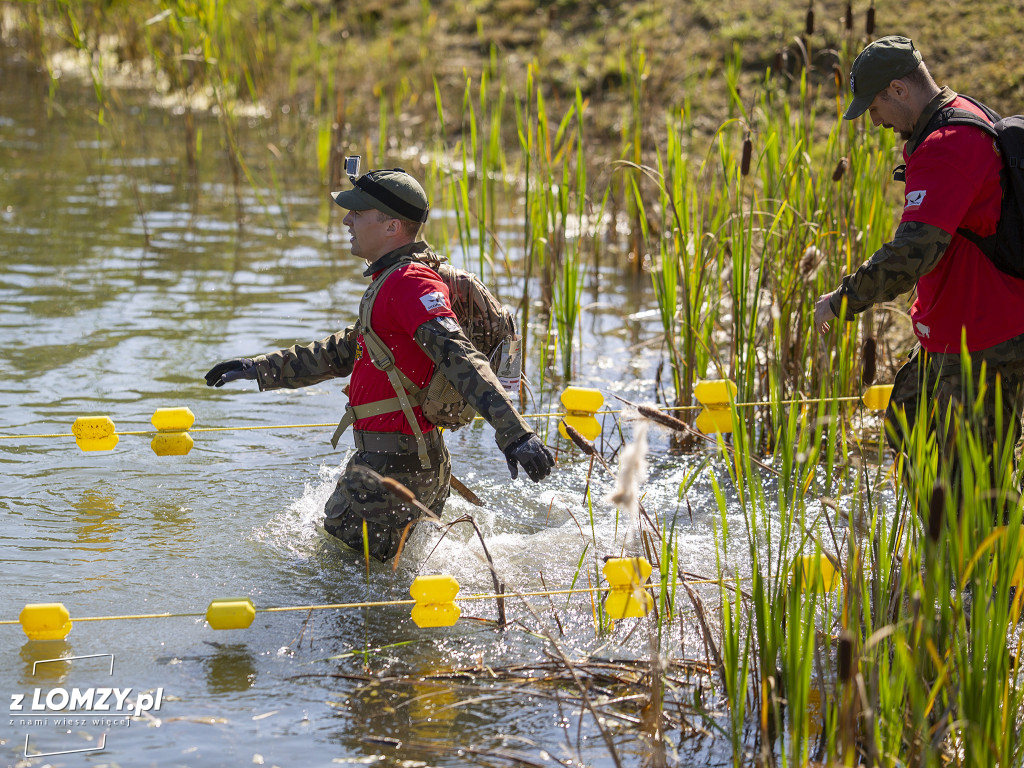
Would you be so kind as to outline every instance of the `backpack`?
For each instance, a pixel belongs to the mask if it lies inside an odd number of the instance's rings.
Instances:
[[[951,125],[972,125],[992,136],[1002,157],[1003,165],[1000,175],[1002,197],[999,221],[994,234],[984,237],[962,227],[957,230],[959,234],[972,242],[1003,272],[1018,278],[1024,278],[1024,115],[1015,115],[1003,118],[986,106],[968,97],[964,97],[979,108],[992,122],[962,108],[948,107],[938,110],[926,127],[921,140],[935,130]],[[900,181],[900,175],[893,176]]]
[[[514,314],[510,309],[502,305],[475,274],[441,263],[436,270],[449,289],[452,308],[463,331],[473,344],[488,360],[492,369],[507,393],[518,397],[521,379],[521,343]],[[433,424],[454,430],[469,423],[475,417],[475,411],[442,373],[436,370],[427,388],[422,410],[425,418]]]
[[[471,422],[476,412],[441,371],[435,371],[427,386],[421,389],[397,367],[392,352],[373,330],[370,321],[375,300],[386,279],[396,270],[416,260],[435,270],[448,288],[452,309],[460,326],[475,348],[484,355],[507,393],[518,396],[521,379],[521,342],[513,312],[502,305],[474,274],[436,261],[432,253],[427,257],[403,259],[374,278],[360,302],[359,327],[372,362],[377,368],[386,372],[396,393],[395,397],[356,406],[349,406],[332,439],[335,448],[342,432],[357,419],[402,410],[414,431],[422,465],[429,469],[424,440],[412,411],[413,405],[419,405],[426,420],[435,425],[455,430]]]

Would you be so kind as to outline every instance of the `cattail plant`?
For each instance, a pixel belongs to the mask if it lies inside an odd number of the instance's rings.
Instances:
[[[848,157],[843,157],[838,161],[831,177],[833,182],[840,182],[849,166],[849,161]]]
[[[749,175],[750,170],[753,146],[750,131],[747,129],[742,146],[740,170],[741,176],[745,177]]]
[[[876,349],[877,345],[874,337],[869,337],[864,340],[862,348],[862,366],[861,385],[866,388],[870,386],[874,383],[876,374]]]

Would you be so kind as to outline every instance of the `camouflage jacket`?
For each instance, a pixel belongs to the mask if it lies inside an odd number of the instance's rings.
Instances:
[[[457,323],[435,319],[424,323],[416,330],[415,339],[426,354],[463,396],[470,405],[494,427],[496,441],[501,450],[532,431],[516,411],[486,359],[473,345]],[[352,376],[362,335],[357,323],[324,339],[304,345],[297,345],[255,357],[258,384],[261,391],[309,386],[333,378]],[[426,264],[436,264],[440,261],[424,242],[416,242],[395,250],[377,260],[364,271],[364,276],[372,276],[402,259],[414,258]],[[382,393],[382,397],[390,397],[393,393]]]
[[[903,222],[898,227],[892,240],[884,244],[855,273],[844,277],[838,290],[832,294],[829,305],[835,315],[839,317],[843,298],[847,303],[847,320],[878,302],[889,301],[915,288],[918,279],[936,267],[952,240],[951,234],[936,226],[919,222]],[[957,95],[949,89],[944,87],[922,112],[906,145],[907,151],[911,154],[921,140],[927,126],[935,112],[951,102]]]

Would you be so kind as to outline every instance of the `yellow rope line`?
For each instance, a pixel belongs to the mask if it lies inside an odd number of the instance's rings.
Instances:
[[[301,611],[349,609],[415,605],[417,601],[413,599],[360,602],[259,608],[253,609],[258,613],[275,613]],[[489,593],[455,596],[452,601],[470,601],[506,598],[590,594],[610,591],[613,587],[603,587],[571,588],[523,592]],[[78,622],[197,617],[206,617],[206,612],[171,613],[162,613],[100,616],[71,618],[70,622]],[[708,579],[671,582],[666,584],[659,583],[642,585],[644,589],[652,590],[679,586],[685,584],[718,584],[718,580]],[[12,625],[21,624],[20,620],[0,620],[0,625]]]
[[[334,422],[301,424],[191,428],[187,430],[168,430],[164,431],[152,430],[118,431],[112,433],[120,436],[144,436],[148,435],[236,431],[277,430],[313,428],[333,428],[338,425]],[[858,396],[843,396],[832,398],[819,398],[733,403],[733,407],[765,407],[773,405],[810,404],[826,402],[858,402],[862,399]],[[0,439],[42,439],[75,437],[74,433],[52,433],[54,434],[0,435]],[[694,411],[704,409],[704,405],[691,405],[689,406],[668,406],[657,409],[663,411]],[[520,414],[524,418],[548,418],[565,416],[567,412],[551,412],[547,413]],[[594,412],[594,416],[622,414],[632,409],[611,409]],[[484,417],[477,415],[473,420],[482,420]]]

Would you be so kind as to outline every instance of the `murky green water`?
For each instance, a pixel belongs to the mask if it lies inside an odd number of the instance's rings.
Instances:
[[[210,390],[201,375],[217,360],[323,337],[352,321],[362,289],[361,265],[348,255],[339,219],[301,154],[276,188],[244,191],[247,220],[239,227],[233,189],[216,155],[216,125],[209,124],[197,203],[188,182],[179,118],[146,106],[143,94],[125,94],[126,112],[110,130],[96,127],[90,89],[65,83],[48,113],[45,81],[8,59],[0,71],[0,322],[6,337],[0,363],[0,434],[23,437],[0,440],[0,619],[13,620],[28,603],[61,602],[74,618],[163,613],[203,614],[212,599],[248,595],[258,608],[408,599],[408,587],[418,573],[452,573],[466,594],[491,592],[491,582],[469,525],[445,536],[424,528],[416,533],[396,570],[374,565],[368,575],[359,557],[330,544],[314,528],[345,455],[329,448],[330,427],[280,427],[335,422],[343,407],[340,381],[292,392],[258,393],[251,382]],[[486,670],[548,658],[548,645],[536,632],[544,622],[575,659],[643,656],[647,637],[624,621],[611,636],[596,637],[588,597],[535,598],[540,621],[518,600],[509,601],[510,630],[466,619],[453,628],[420,630],[410,620],[408,607],[259,613],[250,629],[216,632],[199,616],[77,622],[66,641],[28,642],[18,624],[0,625],[0,689],[11,710],[0,735],[0,763],[30,765],[329,765],[383,762],[407,765],[511,764],[496,751],[546,765],[561,759],[610,766],[609,753],[591,719],[566,692],[544,686],[512,688],[493,679]],[[511,479],[488,426],[448,436],[455,473],[488,502],[482,511],[453,496],[445,517],[475,513],[505,583],[514,590],[570,586],[581,558],[617,553],[630,538],[628,526],[603,499],[609,478],[594,473],[592,512],[584,501],[589,464],[565,454],[552,478],[539,486]],[[658,358],[652,297],[606,273],[599,294],[587,291],[580,383],[633,398],[651,401]],[[123,436],[114,451],[85,453],[69,438],[27,437],[67,433],[77,416],[105,414],[123,431],[146,430],[155,409],[188,405],[201,428],[279,426],[275,429],[195,433],[195,447],[187,456],[156,457],[146,436]],[[666,437],[652,434],[652,478],[644,504],[665,519],[680,511],[682,569],[703,572],[713,564],[710,507],[691,494],[692,519],[676,498],[689,461],[664,460]],[[159,709],[138,717],[31,710],[32,696],[92,687],[112,687],[161,696]],[[626,721],[610,724],[625,763],[638,764],[645,744]],[[463,615],[495,619],[496,604],[490,600],[463,604]],[[254,146],[288,139],[259,124],[244,137]],[[535,370],[543,327],[535,328],[527,362]],[[425,679],[454,668],[473,669],[472,676]],[[540,409],[549,406],[557,386],[541,391]],[[612,448],[622,441],[610,425],[604,437]],[[520,285],[505,284],[506,299],[519,295]],[[25,761],[28,754],[68,752]]]

